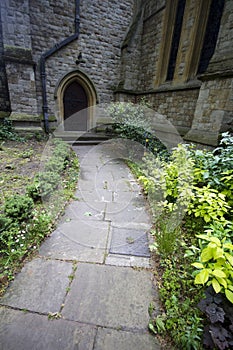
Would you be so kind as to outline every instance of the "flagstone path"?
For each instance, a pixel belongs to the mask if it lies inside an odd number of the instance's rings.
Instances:
[[[80,177],[75,200],[69,205],[57,228],[41,246],[38,256],[24,266],[0,301],[0,350],[7,350],[122,350],[159,350],[160,346],[155,338],[148,331],[149,314],[148,307],[152,300],[156,300],[157,296],[152,281],[150,254],[148,248],[148,233],[151,223],[151,219],[146,207],[146,202],[137,183],[123,160],[127,157],[130,149],[117,140],[113,142],[105,142],[97,146],[73,146],[81,162]]]

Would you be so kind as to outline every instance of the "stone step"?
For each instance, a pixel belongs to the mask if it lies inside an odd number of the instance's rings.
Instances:
[[[53,133],[55,137],[60,138],[68,143],[69,143],[73,145],[95,145],[107,140],[113,137],[113,135],[100,132],[87,132],[73,131],[75,132],[69,131],[57,131]]]

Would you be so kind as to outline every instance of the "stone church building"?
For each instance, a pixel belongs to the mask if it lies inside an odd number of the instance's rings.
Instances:
[[[157,112],[167,117],[186,140],[203,144],[216,145],[221,131],[233,130],[233,0],[68,0],[1,0],[0,5],[0,118],[10,118],[20,131],[44,129],[48,132],[54,125],[61,124],[72,114],[88,107],[113,101],[130,101],[137,102],[144,96]],[[82,131],[92,129],[96,124],[95,116],[88,110],[76,121],[75,128]],[[65,130],[69,131],[69,124]]]

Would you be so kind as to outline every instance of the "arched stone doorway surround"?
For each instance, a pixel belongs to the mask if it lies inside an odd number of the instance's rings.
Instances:
[[[54,96],[56,101],[57,101],[56,106],[56,116],[59,126],[59,130],[64,130],[67,128],[64,128],[65,111],[64,104],[65,106],[64,98],[71,86],[78,85],[82,87],[84,93],[86,94],[87,102],[86,116],[87,120],[86,126],[86,130],[77,130],[80,131],[86,131],[90,130],[96,126],[96,123],[94,113],[94,108],[88,108],[94,106],[98,103],[97,93],[94,85],[88,76],[80,70],[74,70],[63,76],[56,87]],[[82,112],[77,113],[77,117],[79,117],[79,113],[82,114]],[[69,131],[77,131],[75,130],[66,130]]]

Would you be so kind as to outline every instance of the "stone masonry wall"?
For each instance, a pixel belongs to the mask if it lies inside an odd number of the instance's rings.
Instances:
[[[9,94],[11,103],[11,119],[25,121],[31,115],[33,119],[37,120],[37,104],[35,80],[34,63],[32,56],[30,20],[29,4],[28,0],[4,0],[1,4],[1,16],[3,24],[4,59],[9,90]]]
[[[31,48],[30,20],[29,5],[29,0],[1,0],[1,13],[3,25],[3,32],[4,44],[9,46],[13,46],[22,47],[27,49]]]
[[[57,1],[53,0],[3,0],[2,6],[4,13],[3,19],[4,43],[8,51],[8,58],[7,69],[11,98],[14,102],[13,107],[18,113],[42,115],[42,89],[40,71],[40,59],[43,54],[67,38],[75,33],[75,0],[70,1],[66,0]],[[79,69],[91,79],[96,89],[100,103],[112,101],[113,97],[113,91],[119,83],[120,77],[120,66],[121,46],[131,21],[134,7],[134,0],[119,1],[115,0],[80,0],[80,32],[79,39],[59,50],[46,60],[47,95],[49,111],[49,115],[55,115],[55,103],[54,94],[59,81],[72,70]],[[31,50],[31,59],[20,58],[18,62],[14,53],[16,47],[25,52]],[[84,62],[77,66],[76,62],[79,52],[82,52]]]
[[[150,90],[154,88],[155,78],[157,73],[156,68],[156,63],[158,59],[160,52],[160,48],[162,33],[162,29],[163,21],[165,6],[165,0],[160,0],[158,1],[147,1],[144,6],[145,6],[144,12],[143,27],[142,42],[141,47],[142,49],[140,66],[141,68],[139,80],[139,87],[141,91]]]
[[[227,79],[219,79],[203,82],[200,92],[196,107],[192,128],[186,137],[187,140],[197,142],[210,144],[214,146],[218,144],[219,133],[229,130],[233,131],[233,78]]]
[[[140,76],[141,71],[140,70],[141,48],[141,42],[143,26],[143,9],[140,5],[135,13],[130,27],[124,40],[122,45],[121,58],[121,62],[120,79],[118,89],[134,90],[135,91],[138,87]]]
[[[6,68],[8,77],[10,77],[8,81],[11,103],[12,114],[10,118],[15,119],[27,120],[29,115],[37,116],[37,104],[35,84],[35,77],[33,69],[31,65],[24,64],[12,62],[8,62]]]
[[[226,0],[225,3],[224,11],[222,16],[220,30],[218,37],[218,39],[215,51],[215,55],[222,54],[223,52],[227,52],[231,51],[232,53],[233,32],[233,2],[228,0]]]
[[[47,85],[47,91],[49,110],[49,114],[54,114],[55,107],[54,92],[58,83],[64,75],[75,69],[79,68],[91,79],[95,86],[100,103],[105,103],[113,100],[113,90],[119,81],[120,47],[125,35],[131,19],[132,14],[133,0],[126,0],[122,2],[110,0],[98,1],[84,0],[80,2],[80,35],[78,40],[58,51],[46,61]],[[33,47],[34,53],[37,61],[41,54],[74,33],[74,22],[75,12],[74,1],[70,2],[64,0],[56,7],[57,2],[47,1],[47,5],[39,9],[36,1],[31,5],[33,36]],[[85,62],[77,66],[76,61],[80,51]],[[42,33],[40,30],[42,18],[44,18],[43,29]]]
[[[187,140],[195,142],[199,142],[209,144],[214,146],[218,144],[219,134],[224,131],[229,130],[233,131],[233,53],[232,49],[233,33],[233,1],[225,1],[224,11],[222,16],[220,28],[215,52],[210,62],[206,72],[200,77],[203,81],[196,107],[194,118],[190,132],[186,136]]]
[[[0,118],[8,116],[10,112],[10,102],[9,97],[7,80],[6,69],[4,59],[4,51],[3,38],[2,29],[1,12],[1,8],[0,10]]]
[[[181,135],[185,135],[191,127],[195,109],[197,99],[198,97],[199,89],[195,89],[183,90],[169,91],[165,91],[158,93],[153,93],[145,95],[144,96],[150,103],[155,111],[167,117],[168,120],[176,127],[178,131]]]

